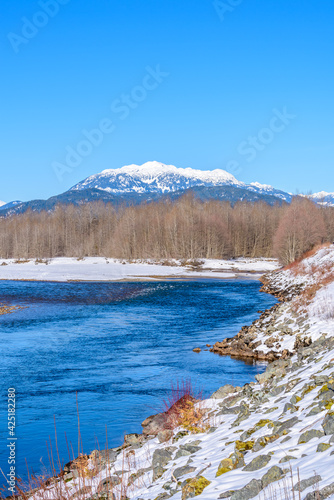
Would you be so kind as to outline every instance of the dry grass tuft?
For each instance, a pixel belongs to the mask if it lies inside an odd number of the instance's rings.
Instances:
[[[176,386],[172,384],[169,396],[163,400],[164,413],[166,418],[165,428],[172,430],[180,426],[191,432],[198,433],[203,432],[208,429],[208,424],[204,423],[205,415],[208,413],[201,403],[203,400],[203,396],[202,391],[196,391],[192,384],[191,380],[187,380],[181,382],[177,381]]]

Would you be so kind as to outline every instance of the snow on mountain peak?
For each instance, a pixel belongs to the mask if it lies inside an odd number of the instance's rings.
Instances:
[[[263,190],[273,190],[273,186],[265,184],[262,184],[258,182],[253,182],[251,183],[250,184],[250,185]]]
[[[322,192],[315,193],[311,195],[309,195],[310,198],[319,199],[329,197],[334,197],[334,193],[324,192],[326,191],[320,191]]]
[[[75,185],[71,190],[79,190],[93,188],[101,189],[111,193],[123,193],[130,192],[143,193],[154,192],[163,193],[174,192],[196,186],[205,186],[236,185],[243,186],[233,175],[223,170],[218,169],[211,171],[196,170],[191,168],[179,168],[172,165],[168,165],[155,161],[150,161],[140,165],[132,164],[116,169],[107,169],[98,174],[93,175]]]
[[[7,203],[0,200],[0,207],[6,204]]]
[[[118,169],[110,169],[102,171],[101,174],[110,175],[122,173],[135,175],[143,178],[169,174],[175,174],[182,175],[189,178],[200,179],[204,181],[209,180],[238,183],[235,177],[231,174],[223,170],[218,169],[211,171],[196,170],[189,167],[187,168],[179,168],[172,165],[168,165],[155,161],[149,161],[141,165],[132,164]]]

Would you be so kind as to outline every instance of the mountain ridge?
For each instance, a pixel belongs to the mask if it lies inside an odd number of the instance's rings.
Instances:
[[[140,165],[132,164],[114,169],[106,169],[101,172],[90,176],[71,187],[68,191],[52,197],[46,200],[33,200],[26,202],[14,201],[7,203],[0,204],[0,212],[1,216],[11,215],[17,213],[22,213],[29,209],[34,211],[51,210],[58,204],[70,204],[79,205],[94,201],[109,202],[117,206],[144,203],[168,199],[172,201],[189,192],[202,201],[213,199],[228,201],[233,204],[239,201],[246,201],[253,202],[262,201],[270,204],[291,202],[293,195],[268,185],[255,182],[248,184],[238,180],[230,173],[222,169],[208,170],[198,170],[190,168],[182,168],[155,161],[150,161]],[[323,191],[307,196],[317,203],[326,205],[334,206],[334,194]]]

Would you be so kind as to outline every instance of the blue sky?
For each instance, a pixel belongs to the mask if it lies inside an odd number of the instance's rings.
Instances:
[[[229,170],[240,180],[247,182],[258,181],[292,192],[334,191],[333,145],[334,31],[334,2],[309,0],[219,0],[216,5],[210,0],[15,0],[1,0],[1,171],[0,200],[44,198],[63,192],[79,181],[106,168],[117,168],[127,164],[155,160],[181,167],[204,169],[220,168]],[[79,159],[65,157],[78,147],[82,154]],[[87,141],[90,137],[90,148],[81,141]],[[101,131],[91,134],[99,126]]]

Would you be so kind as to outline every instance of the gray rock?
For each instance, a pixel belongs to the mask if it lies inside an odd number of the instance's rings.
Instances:
[[[286,455],[286,456],[282,458],[279,462],[280,463],[284,463],[288,462],[292,460],[296,460],[298,458],[291,455]]]
[[[291,405],[296,405],[298,402],[298,397],[297,395],[293,395],[290,400],[290,402],[293,404]]]
[[[323,408],[319,405],[315,406],[311,409],[311,410],[306,416],[306,417],[315,415],[323,411]]]
[[[190,454],[194,454],[195,453],[201,449],[201,447],[193,444],[194,443],[187,443],[189,444],[182,445],[180,446],[180,450],[184,450],[190,453]]]
[[[184,456],[188,456],[192,454],[188,451],[183,449],[179,449],[176,454],[175,457],[175,459],[177,459]]]
[[[278,386],[272,389],[270,392],[271,395],[276,396],[283,392],[285,388],[284,385],[279,385],[281,386]]]
[[[231,500],[248,500],[258,495],[262,489],[263,489],[261,480],[252,479],[246,486],[241,489],[234,492],[231,497]]]
[[[331,401],[334,396],[334,392],[332,390],[329,390],[325,391],[320,394],[319,393],[318,400],[326,402]]]
[[[99,483],[97,491],[102,493],[112,491],[113,487],[118,485],[121,483],[121,479],[118,476],[114,475],[115,476],[109,476],[104,479]]]
[[[137,472],[132,473],[129,477],[128,481],[128,485],[130,485],[134,483],[135,481],[141,477],[146,473],[151,471],[152,469],[152,467],[147,467],[149,468],[142,468],[137,470]],[[122,473],[121,476],[122,478]]]
[[[267,455],[260,455],[256,457],[253,460],[243,468],[243,471],[255,471],[260,469],[264,467],[268,464],[271,459],[271,456]]]
[[[158,432],[157,437],[160,443],[164,443],[172,439],[173,435],[173,431],[168,429],[164,430],[162,430]]]
[[[321,375],[319,376],[315,376],[313,377],[315,385],[319,386],[327,383],[329,379],[329,377],[325,375]]]
[[[160,414],[153,415],[145,419],[143,423],[141,424],[143,428],[143,434],[146,436],[155,436],[161,431],[165,430],[166,428],[167,421],[167,417],[166,413],[158,413]]]
[[[229,490],[225,492],[220,494],[218,498],[219,499],[221,499],[230,498],[235,491],[233,490]]]
[[[165,467],[171,459],[172,457],[171,453],[164,449],[158,449],[154,451],[153,456],[152,464],[153,470],[153,481],[162,476]]]
[[[334,434],[334,414],[327,414],[324,419],[322,425],[325,435],[327,435]]]
[[[127,434],[124,436],[124,440],[125,444],[129,445],[133,445],[140,444],[144,441],[144,436],[141,434],[134,433],[132,434]]]
[[[320,500],[321,500],[325,499],[334,494],[334,483],[331,483],[331,484],[327,486],[320,490]]]
[[[295,408],[293,404],[291,403],[287,403],[284,405],[283,412],[284,413],[285,413],[289,410],[294,410]]]
[[[314,484],[319,483],[322,479],[320,475],[315,475],[308,478],[300,481],[292,488],[296,491],[300,491],[301,492],[305,490],[307,488],[314,485]]]
[[[273,482],[274,482],[282,478],[284,474],[282,469],[277,466],[272,466],[262,478],[262,482],[263,488],[264,488]]]
[[[228,384],[221,387],[210,396],[210,398],[215,399],[221,399],[225,398],[228,394],[235,392],[235,387],[229,384]]]
[[[216,414],[217,416],[227,414],[238,414],[241,408],[240,406],[236,406],[229,408],[224,406],[220,411]]]
[[[311,439],[315,438],[319,438],[325,435],[324,434],[322,431],[318,430],[310,429],[312,430],[307,431],[302,434],[301,435],[298,441],[298,444],[306,443],[310,441]]]
[[[330,448],[332,446],[328,443],[319,443],[317,447],[316,452],[323,452]]]
[[[196,467],[193,467],[186,465],[185,466],[176,468],[173,473],[176,479],[177,479],[196,470]]]
[[[278,423],[274,425],[272,434],[278,434],[279,436],[283,435],[283,432],[289,429],[299,422],[298,418],[297,417],[293,417],[289,419],[282,422],[278,422]]]
[[[216,431],[218,427],[210,427],[210,429],[206,432],[209,434],[210,434]]]

